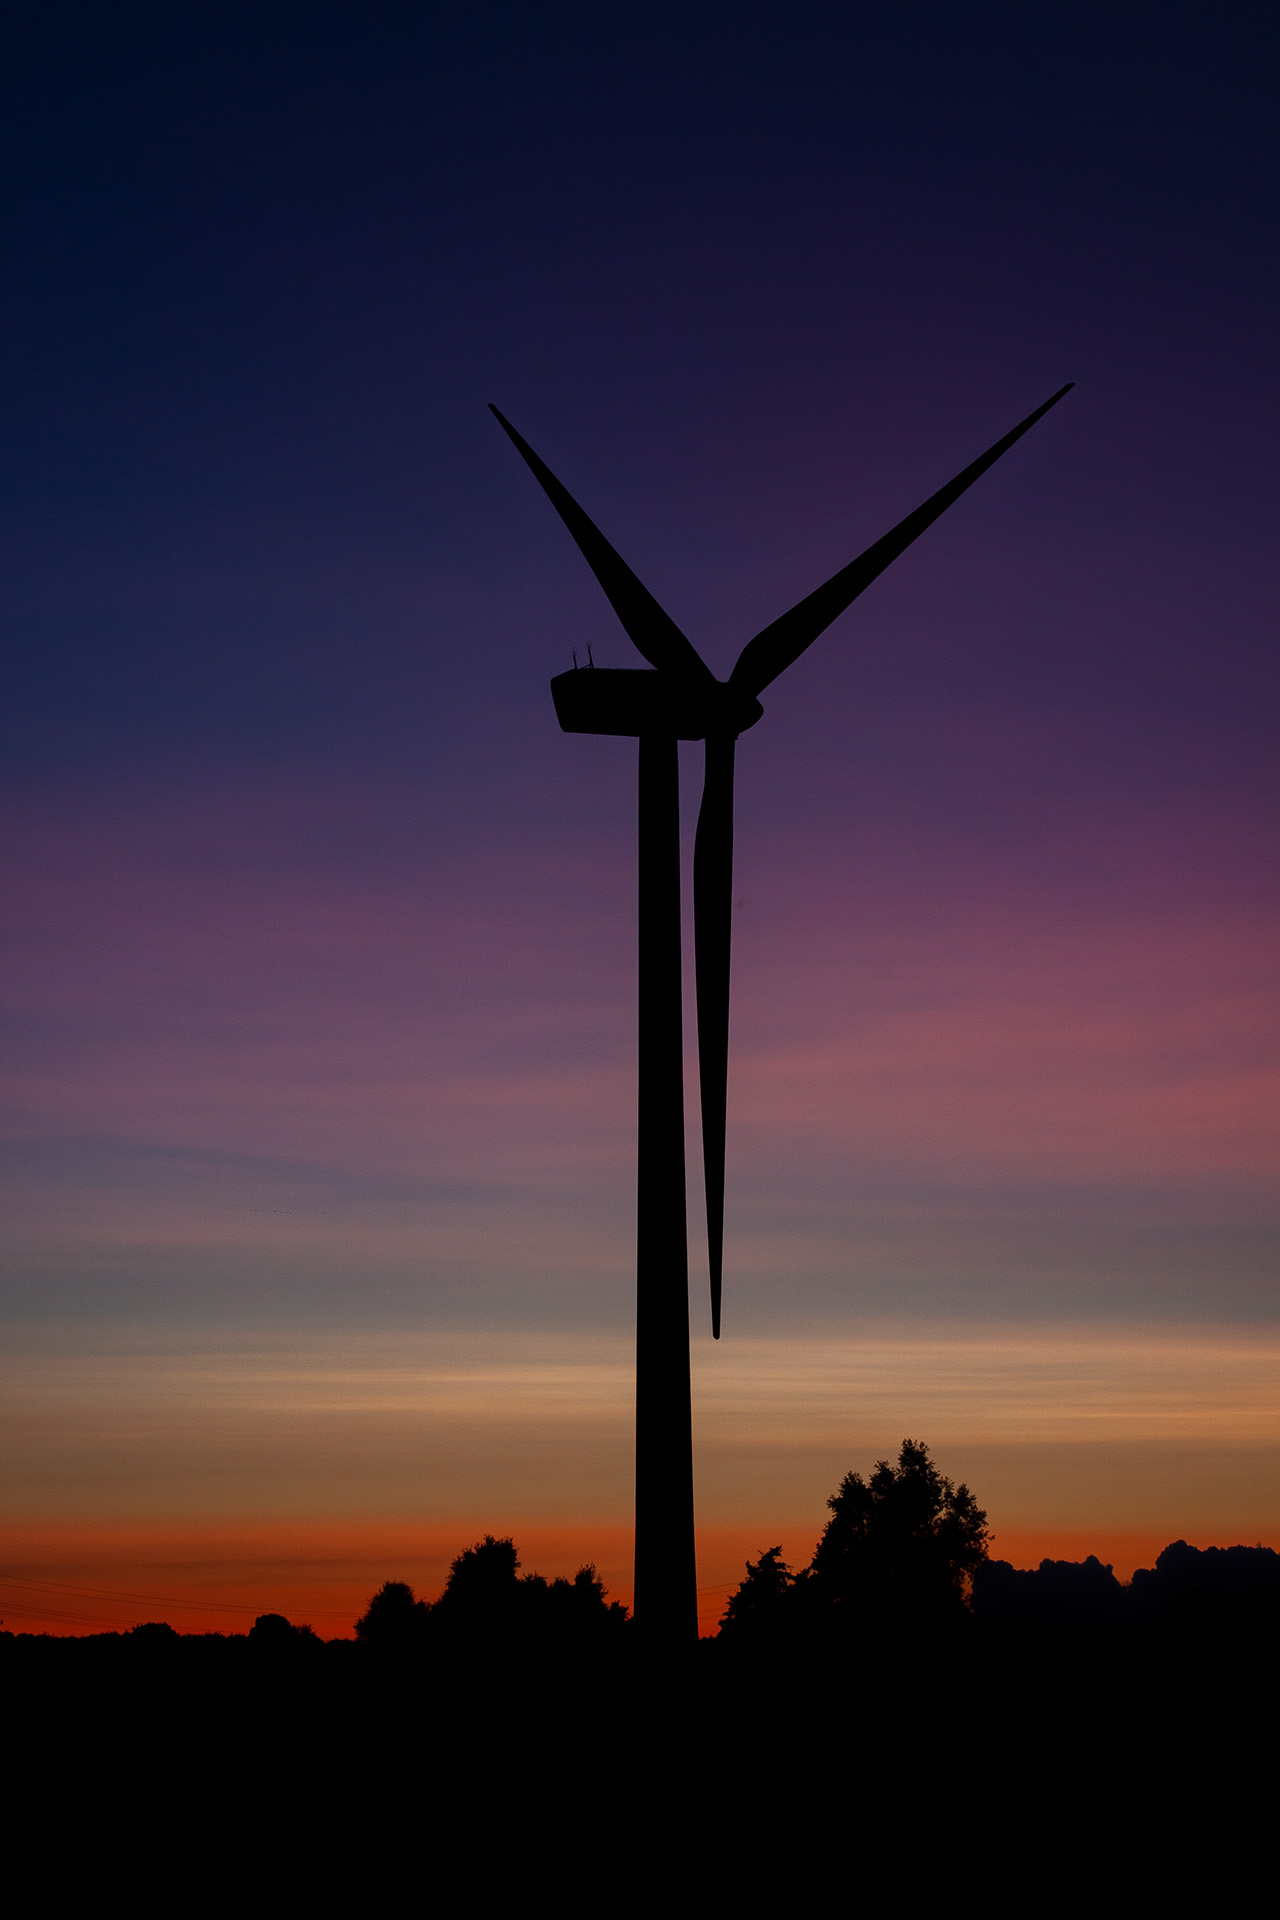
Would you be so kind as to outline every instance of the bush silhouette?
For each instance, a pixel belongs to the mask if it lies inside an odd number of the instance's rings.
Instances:
[[[1090,1554],[1081,1564],[1044,1559],[1034,1571],[1020,1570],[1003,1561],[988,1562],[975,1576],[972,1595],[974,1612],[988,1619],[1016,1619],[1096,1625],[1124,1621],[1152,1621],[1197,1609],[1206,1617],[1223,1618],[1233,1610],[1237,1624],[1268,1606],[1280,1606],[1280,1554],[1263,1546],[1197,1549],[1180,1540],[1164,1547],[1152,1569],[1137,1568],[1128,1587],[1120,1583],[1110,1568]]]
[[[571,1580],[560,1576],[549,1582],[537,1573],[521,1575],[518,1551],[512,1538],[487,1535],[453,1559],[443,1593],[433,1605],[415,1598],[412,1588],[401,1582],[386,1582],[355,1627],[358,1638],[368,1644],[402,1650],[428,1641],[440,1646],[481,1642],[495,1652],[505,1644],[553,1641],[561,1646],[597,1644],[602,1634],[614,1635],[629,1620],[626,1607],[609,1601],[594,1565],[582,1565]]]
[[[1188,1601],[1217,1602],[1239,1601],[1259,1594],[1280,1592],[1280,1553],[1262,1546],[1196,1549],[1181,1539],[1165,1547],[1157,1557],[1154,1568],[1135,1570],[1131,1591],[1136,1611],[1157,1612]]]
[[[1080,1563],[1043,1559],[1035,1571],[1017,1569],[1005,1561],[989,1561],[975,1572],[971,1601],[975,1613],[985,1618],[1102,1622],[1122,1618],[1128,1598],[1127,1591],[1116,1578],[1112,1566],[1102,1563],[1093,1554]]]
[[[318,1637],[308,1623],[296,1625],[285,1616],[275,1613],[267,1613],[257,1617],[247,1637],[256,1644],[272,1648],[295,1647],[306,1644],[320,1644]]]
[[[606,1601],[605,1590],[593,1564],[580,1567],[571,1581],[560,1576],[550,1582],[536,1573],[521,1575],[519,1556],[513,1539],[488,1535],[454,1559],[445,1589],[433,1612],[440,1629],[523,1638],[549,1635],[559,1640],[578,1640],[608,1626],[616,1627],[627,1618],[625,1607]]]
[[[571,1581],[559,1576],[549,1583],[537,1574],[524,1576],[519,1583],[528,1630],[567,1644],[589,1644],[598,1641],[603,1633],[612,1633],[626,1623],[628,1610],[620,1603],[607,1601],[605,1589],[593,1564],[587,1563],[578,1569]]]
[[[515,1543],[509,1536],[499,1539],[487,1533],[480,1542],[466,1549],[453,1560],[443,1594],[435,1607],[441,1624],[457,1623],[475,1627],[494,1628],[511,1625],[521,1597],[518,1573],[520,1563]]]
[[[356,1638],[368,1645],[387,1650],[406,1650],[422,1643],[431,1610],[427,1603],[416,1599],[412,1587],[402,1582],[388,1580],[372,1598],[365,1613],[355,1624]]]

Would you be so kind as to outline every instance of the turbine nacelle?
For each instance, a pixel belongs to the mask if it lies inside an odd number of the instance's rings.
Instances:
[[[553,678],[551,686],[556,715],[563,732],[630,737],[657,735],[692,741],[714,736],[735,736],[757,723],[764,711],[759,701],[710,678],[693,682],[674,675],[646,669],[573,668]]]

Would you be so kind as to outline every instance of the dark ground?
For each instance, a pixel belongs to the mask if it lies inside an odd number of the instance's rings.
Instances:
[[[461,1641],[400,1654],[352,1642],[140,1632],[73,1639],[0,1635],[7,1732],[11,1845],[37,1863],[47,1903],[84,1894],[141,1908],[233,1903],[238,1908],[390,1897],[481,1907],[651,1907],[655,1900],[729,1898],[736,1904],[1024,1904],[1242,1898],[1258,1863],[1269,1881],[1275,1808],[1280,1608],[1270,1594],[1176,1608],[1164,1618],[1103,1626],[981,1618],[929,1634],[879,1629],[820,1646],[736,1649],[708,1640],[681,1660],[646,1659],[631,1625],[589,1647]]]

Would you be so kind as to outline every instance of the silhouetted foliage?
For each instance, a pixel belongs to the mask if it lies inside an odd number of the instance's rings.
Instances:
[[[552,1640],[564,1646],[596,1644],[604,1636],[615,1636],[629,1619],[625,1606],[609,1601],[594,1565],[581,1566],[571,1580],[560,1576],[549,1582],[537,1573],[521,1575],[518,1551],[512,1538],[487,1535],[453,1559],[443,1593],[433,1605],[415,1599],[411,1588],[400,1582],[386,1582],[355,1629],[359,1638],[369,1644],[397,1648],[451,1643],[482,1644],[491,1652],[539,1640]]]
[[[517,1577],[520,1563],[515,1543],[510,1537],[499,1538],[487,1533],[482,1540],[460,1553],[451,1564],[445,1588],[435,1608],[441,1625],[453,1624],[493,1631],[511,1628],[520,1599],[520,1583]]]
[[[1034,1571],[1019,1570],[1000,1560],[979,1568],[973,1587],[974,1612],[985,1619],[1026,1620],[1093,1625],[1147,1619],[1193,1606],[1222,1608],[1280,1592],[1280,1554],[1262,1546],[1197,1549],[1180,1540],[1162,1550],[1153,1569],[1138,1569],[1127,1587],[1117,1580],[1112,1569],[1090,1555],[1082,1564],[1044,1559]]]
[[[987,1558],[987,1518],[965,1485],[955,1486],[937,1470],[924,1444],[907,1439],[902,1444],[896,1468],[881,1459],[867,1482],[850,1472],[827,1503],[832,1513],[820,1539],[806,1577],[810,1596],[827,1609],[899,1621],[960,1615],[974,1574]]]
[[[792,1623],[796,1577],[781,1557],[781,1546],[765,1550],[756,1563],[747,1562],[744,1581],[729,1599],[720,1628],[721,1636],[730,1643],[778,1638]]]
[[[1110,1567],[1091,1555],[1082,1564],[1043,1558],[1037,1570],[1021,1570],[1004,1561],[990,1561],[976,1569],[972,1589],[972,1608],[978,1617],[1098,1623],[1117,1620],[1123,1616],[1128,1595]]]
[[[365,1613],[355,1624],[356,1637],[367,1645],[391,1651],[407,1651],[422,1644],[430,1610],[427,1603],[416,1599],[412,1587],[402,1582],[388,1580],[372,1598]]]
[[[269,1613],[258,1616],[249,1632],[248,1639],[257,1645],[272,1648],[297,1647],[301,1645],[320,1644],[318,1638],[309,1624],[294,1624],[285,1616],[275,1613]]]
[[[730,1644],[781,1640],[815,1631],[843,1630],[856,1624],[904,1626],[963,1618],[972,1577],[987,1558],[986,1517],[965,1485],[955,1486],[939,1472],[922,1442],[903,1441],[896,1467],[881,1459],[868,1480],[851,1471],[827,1503],[831,1514],[809,1567],[794,1577],[775,1546],[747,1566],[745,1580],[729,1600],[720,1628]]]
[[[1268,1593],[1280,1593],[1280,1553],[1263,1546],[1197,1549],[1180,1540],[1161,1550],[1153,1569],[1137,1569],[1130,1589],[1136,1612],[1158,1612],[1191,1600],[1225,1602]]]
[[[536,1573],[524,1576],[519,1580],[520,1624],[523,1630],[537,1634],[547,1634],[567,1643],[598,1638],[601,1630],[618,1626],[627,1619],[627,1610],[619,1603],[607,1603],[603,1584],[592,1564],[579,1567],[572,1580],[558,1577],[549,1582]]]
[[[599,1639],[603,1633],[613,1635],[628,1622],[628,1609],[620,1601],[608,1602],[604,1585],[593,1563],[586,1563],[579,1568],[571,1581],[562,1577],[553,1580],[548,1589],[547,1618],[558,1635],[565,1640],[582,1639]]]

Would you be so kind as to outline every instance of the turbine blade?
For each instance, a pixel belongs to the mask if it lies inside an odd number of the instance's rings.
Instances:
[[[694,919],[696,991],[701,1108],[713,1337],[720,1337],[723,1248],[726,1112],[732,905],[734,734],[707,734],[704,791],[696,832],[694,859]]]
[[[538,455],[492,402],[490,409],[543,488],[587,562],[630,638],[650,665],[662,671],[714,683],[714,678],[692,645]]]
[[[736,691],[756,696],[786,669],[842,613],[861,592],[1074,386],[1074,381],[1065,386],[871,547],[747,643],[730,676],[729,685]]]

